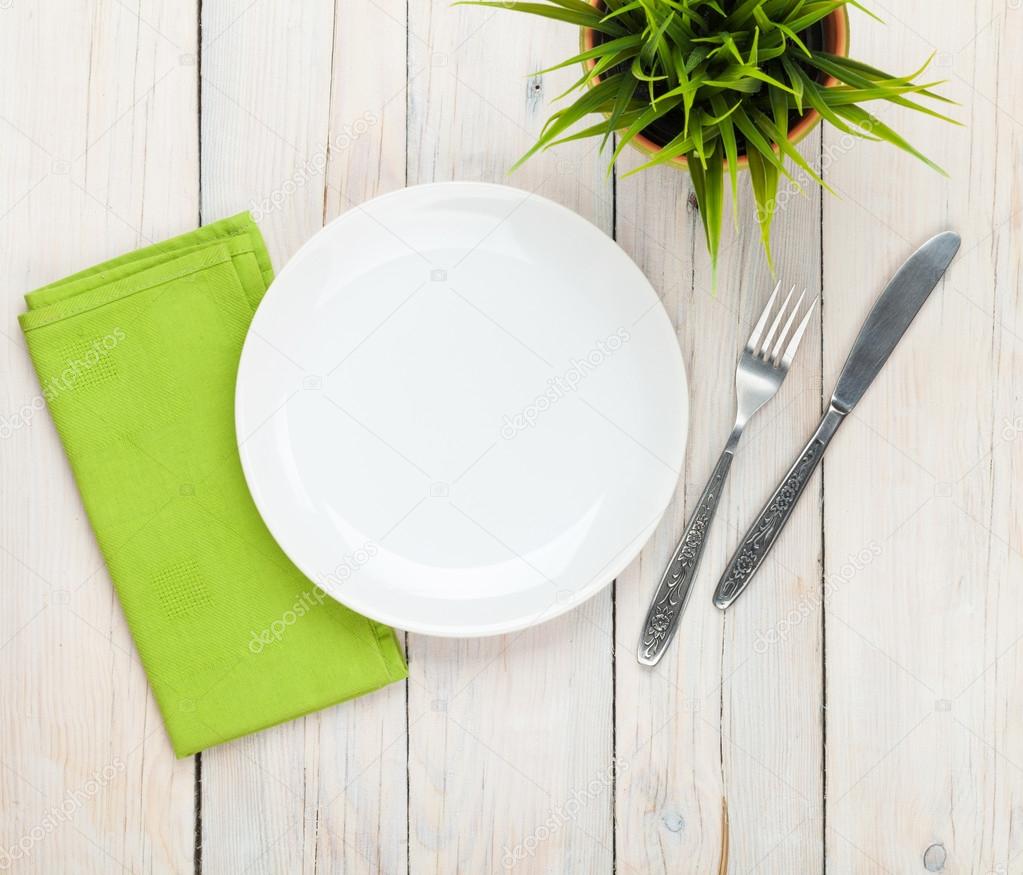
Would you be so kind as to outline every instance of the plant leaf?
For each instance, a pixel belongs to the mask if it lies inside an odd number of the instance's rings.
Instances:
[[[704,230],[711,263],[712,291],[716,292],[718,258],[720,245],[723,204],[723,176],[721,151],[716,149],[703,157],[692,151],[688,157],[691,177]]]
[[[623,35],[622,29],[613,23],[606,23],[594,6],[585,11],[536,2],[518,2],[518,0],[459,0],[452,5],[465,5],[487,7],[523,12],[569,23],[584,27],[590,27],[600,32],[615,36]]]
[[[892,129],[870,113],[858,106],[849,105],[834,107],[835,112],[859,127],[919,159],[930,167],[943,175],[948,176],[947,172],[941,167],[916,149]]]
[[[770,243],[771,226],[777,205],[776,199],[778,182],[778,171],[772,163],[765,161],[760,152],[752,151],[747,154],[747,158],[756,207],[756,218],[760,231],[762,244],[772,276],[775,272]]]
[[[597,34],[592,47],[568,54],[543,74],[582,63],[584,69],[544,124],[534,144],[515,166],[542,149],[595,136],[603,149],[616,136],[608,173],[626,146],[635,143],[642,132],[664,145],[623,177],[687,157],[713,264],[717,265],[724,197],[724,167],[727,162],[732,205],[736,223],[739,215],[738,170],[743,154],[749,166],[762,241],[770,259],[770,233],[781,176],[797,187],[794,170],[826,188],[824,180],[789,139],[791,121],[812,111],[845,135],[889,143],[940,171],[939,167],[864,107],[874,100],[957,125],[936,103],[954,104],[926,74],[931,57],[915,72],[898,77],[861,61],[808,46],[807,31],[849,7],[864,9],[858,0],[607,0],[592,6],[590,0],[462,0],[458,3],[521,12],[592,30]]]
[[[734,130],[734,124],[730,118],[731,113],[739,108],[739,102],[735,103],[731,110],[725,111],[725,101],[718,95],[711,97],[711,104],[718,116],[717,120],[721,142],[728,167],[732,199],[733,215],[736,229],[738,229],[739,206],[738,199],[738,145]]]

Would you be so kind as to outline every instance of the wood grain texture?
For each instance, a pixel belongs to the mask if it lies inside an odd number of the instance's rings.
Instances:
[[[970,127],[955,131],[906,113],[897,114],[899,128],[953,174],[946,181],[906,156],[863,143],[850,147],[831,131],[827,140],[838,156],[827,174],[843,197],[827,204],[824,228],[825,280],[827,287],[825,369],[830,385],[857,325],[883,280],[912,248],[947,226],[963,233],[962,254],[841,434],[825,467],[828,725],[828,852],[837,870],[918,871],[927,857],[945,873],[1020,872],[1020,746],[1019,723],[1006,720],[1019,699],[1020,573],[1018,486],[1019,343],[1019,73],[1020,12],[1002,4],[952,5],[936,17],[923,2],[888,10],[895,26],[887,28],[856,20],[856,45],[869,61],[899,59],[907,69],[936,50],[937,72],[950,78],[949,90],[964,106],[955,113]],[[898,179],[900,196],[893,198],[891,180]]]
[[[329,130],[331,70],[336,11],[328,0],[304,3],[207,0],[203,5],[202,57],[203,135],[203,219],[209,222],[248,208],[257,217],[277,270],[323,222],[324,168]],[[354,710],[331,709],[207,752],[202,758],[202,869],[210,873],[314,872],[321,843],[329,848],[330,860],[349,854],[345,831],[338,832],[325,822],[319,830],[319,807],[337,801],[332,782],[345,780],[341,768],[359,745],[358,733],[346,732]],[[321,740],[331,775],[323,782],[320,766]],[[282,358],[281,367],[295,366]]]
[[[708,872],[720,865],[722,797],[728,799],[731,865],[734,871],[820,872],[823,856],[820,839],[821,773],[819,613],[813,611],[785,647],[756,647],[756,642],[794,603],[807,600],[819,583],[820,512],[811,498],[798,509],[774,555],[746,596],[725,616],[711,604],[711,593],[737,539],[818,418],[820,396],[819,329],[807,332],[795,366],[774,402],[749,424],[709,538],[700,573],[672,649],[654,671],[637,664],[634,655],[648,603],[734,421],[734,378],[737,355],[773,288],[752,220],[752,193],[743,185],[739,233],[726,226],[718,293],[710,291],[709,264],[687,176],[661,169],[622,180],[618,187],[618,240],[650,276],[678,330],[689,374],[691,427],[686,476],[655,537],[617,584],[617,736],[619,758],[630,765],[618,788],[619,860],[641,872]],[[819,194],[788,199],[778,216],[773,243],[783,282],[819,294]],[[816,133],[800,149],[812,162],[820,148]],[[629,156],[622,168],[642,160]]]
[[[192,865],[193,763],[175,760],[54,429],[45,409],[31,409],[40,392],[16,319],[25,306],[21,294],[85,266],[193,227],[198,211],[195,4],[147,3],[146,17],[154,26],[140,23],[131,3],[92,2],[75,4],[6,4],[0,11],[0,247],[4,306],[1,403],[5,424],[0,441],[0,690],[0,866],[15,872],[186,872]],[[11,416],[28,409],[27,422]]]
[[[888,108],[879,113],[951,172],[947,180],[887,146],[852,141],[826,126],[799,147],[841,196],[783,191],[774,239],[780,279],[823,294],[823,309],[778,397],[748,427],[678,640],[657,670],[640,667],[633,656],[647,603],[731,424],[735,357],[773,286],[760,252],[745,180],[739,231],[726,227],[718,294],[710,294],[707,258],[687,176],[666,169],[610,180],[593,142],[538,156],[510,178],[506,170],[532,141],[574,71],[535,75],[576,48],[573,27],[434,0],[207,0],[191,2],[0,0],[0,266],[6,306],[0,348],[0,871],[55,873],[549,873],[553,875],[936,872],[977,875],[1023,874],[1023,618],[1020,474],[1023,469],[1023,320],[1020,315],[1023,111],[1023,11],[1013,2],[871,4],[889,24],[853,16],[854,53],[902,74],[935,50],[935,78],[948,77],[964,130]],[[616,584],[579,609],[528,632],[474,642],[408,636],[409,682],[184,760],[175,761],[46,411],[20,426],[11,417],[40,392],[16,322],[22,292],[118,253],[248,208],[261,222],[277,269],[325,222],[381,192],[446,179],[501,181],[564,203],[616,238],[650,277],[677,329],[689,376],[691,424],[686,469],[658,531]],[[921,240],[948,226],[963,232],[963,252],[888,366],[839,434],[767,566],[727,615],[709,603],[716,577],[742,532],[816,422],[858,327],[888,275]],[[73,811],[50,828],[47,814],[70,797]]]
[[[535,630],[478,641],[447,641],[410,635],[409,725],[410,869],[414,873],[493,872],[516,866],[523,871],[574,873],[610,872],[613,864],[612,659],[610,592],[606,590],[580,609]],[[610,233],[612,217],[611,190],[592,145],[576,145],[539,157],[509,178],[507,169],[533,142],[550,108],[549,100],[571,83],[572,71],[548,76],[532,75],[578,44],[575,29],[495,10],[452,8],[445,2],[422,2],[409,6],[409,184],[456,179],[507,183],[564,203]],[[497,68],[505,68],[507,76],[494,77]]]
[[[406,873],[408,856],[406,684],[393,684],[372,695],[341,706],[317,717],[318,753],[315,806],[307,800],[307,818],[314,818],[316,873]],[[405,3],[397,0],[360,0],[337,4],[334,21],[331,90],[323,219],[327,222],[366,199],[403,187],[405,178],[406,80],[405,54],[406,40]],[[375,75],[365,76],[366,69],[375,69]],[[367,30],[375,36],[366,40]]]

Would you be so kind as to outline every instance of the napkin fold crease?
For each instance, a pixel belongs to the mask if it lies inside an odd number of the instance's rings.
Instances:
[[[240,463],[234,423],[234,389],[240,353],[251,318],[274,274],[262,236],[249,214],[242,214],[104,263],[25,295],[29,310],[19,317],[34,366],[176,754],[183,756],[360,695],[406,677],[407,669],[393,631],[338,604],[298,570],[274,542],[249,495]]]

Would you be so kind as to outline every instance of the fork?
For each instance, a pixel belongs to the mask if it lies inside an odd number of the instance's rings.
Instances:
[[[647,614],[638,651],[638,662],[652,667],[658,663],[672,640],[690,595],[709,529],[717,509],[727,476],[745,426],[757,411],[774,396],[783,383],[817,301],[811,303],[796,327],[792,329],[806,293],[800,295],[794,306],[790,306],[795,286],[788,294],[765,332],[781,287],[780,281],[775,288],[739,358],[736,375],[737,410],[735,424],[692,516],[663,575]]]

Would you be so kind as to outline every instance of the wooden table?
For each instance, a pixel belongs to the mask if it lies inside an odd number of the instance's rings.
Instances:
[[[734,357],[773,284],[759,248],[748,190],[738,232],[726,229],[719,292],[713,296],[688,177],[670,170],[609,178],[594,143],[571,144],[506,175],[577,71],[536,75],[578,45],[572,26],[430,0],[148,0],[0,0],[0,275],[5,297],[0,412],[8,416],[40,393],[16,322],[22,292],[114,255],[250,207],[258,216],[278,267],[327,220],[369,197],[410,184],[449,179],[505,181],[565,203],[615,237],[651,278],[677,331],[690,377],[691,427],[685,474],[658,532],[616,584],[573,613],[522,634],[469,642],[407,636],[410,682],[179,762],[174,759],[50,419],[44,412],[0,439],[0,864],[18,872],[391,873],[718,873],[726,836],[730,873],[1023,873],[1023,482],[1023,317],[1020,313],[1023,114],[1023,11],[1019,2],[870,2],[889,26],[853,17],[853,48],[860,57],[907,73],[931,53],[966,126],[960,130],[902,112],[881,112],[950,172],[946,180],[899,151],[819,129],[800,146],[840,196],[785,194],[774,241],[781,278],[822,294],[823,308],[780,395],[753,425],[735,466],[698,587],[673,650],[654,672],[635,663],[640,616],[731,423]],[[714,571],[819,416],[858,327],[888,275],[919,241],[949,226],[964,234],[962,255],[858,410],[850,417],[756,586],[726,615],[710,605]]]

